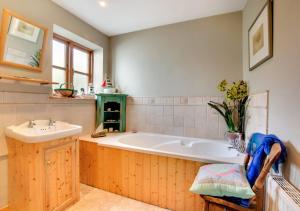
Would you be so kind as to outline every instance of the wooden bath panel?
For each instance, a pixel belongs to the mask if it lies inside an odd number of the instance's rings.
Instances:
[[[203,209],[203,203],[199,196],[190,192],[189,189],[197,173],[200,166],[204,163],[156,155],[135,152],[107,147],[100,146],[96,143],[84,141],[80,141],[80,179],[82,183],[143,202],[165,208],[178,211],[195,211]]]

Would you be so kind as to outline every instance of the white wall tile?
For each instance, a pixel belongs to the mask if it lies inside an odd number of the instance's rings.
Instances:
[[[188,103],[188,97],[184,96],[181,96],[180,99],[180,104],[183,105],[187,105]]]
[[[223,118],[219,116],[219,138],[221,139],[225,138],[225,133],[228,129],[227,130],[227,126],[225,122],[224,118]]]
[[[168,127],[169,127],[173,126],[173,122],[174,120],[173,115],[169,115],[171,116],[164,116],[163,119],[163,124],[161,125]]]
[[[204,102],[203,101],[202,97],[188,97],[188,105],[200,105]]]
[[[153,105],[155,105],[155,97],[150,97],[148,103],[148,104]]]
[[[173,131],[171,135],[180,136],[184,136],[184,128],[182,127],[173,127]]]
[[[221,97],[222,98],[218,97],[211,97],[210,100],[211,101],[219,103],[222,102],[223,98]]]
[[[264,93],[252,94],[250,97],[249,105],[250,107],[254,107],[267,108],[268,104],[268,92],[262,92]]]
[[[174,103],[174,98],[172,97],[165,97],[163,98],[164,104],[165,105],[173,105]]]
[[[174,116],[173,120],[174,119],[173,125],[176,127],[183,127],[184,125],[184,117],[182,116]]]
[[[182,116],[183,118],[184,114],[184,110],[185,110],[183,106],[176,106],[178,105],[174,106],[174,114],[175,118],[177,116]]]
[[[135,103],[134,102],[133,97],[129,96],[128,96],[126,100],[127,101],[127,105],[131,105]]]
[[[165,105],[163,108],[164,117],[165,116],[173,116],[174,114],[174,106],[169,105]]]
[[[184,136],[191,137],[197,137],[197,128],[191,127],[193,128],[188,127],[184,127]]]
[[[175,98],[174,96],[174,105],[180,105],[181,104],[180,101],[181,103],[180,97],[176,96]]]
[[[195,126],[195,108],[191,106],[187,106],[189,107],[185,107],[184,118],[184,127],[187,128],[194,128]]]
[[[47,94],[27,93],[11,92],[4,92],[3,99],[3,103],[8,104],[26,104],[43,103],[47,103],[49,102],[48,97],[49,99],[49,95]]]
[[[168,96],[166,97],[142,97],[143,106],[130,103],[127,107],[127,130],[129,131],[133,129],[146,132],[156,132],[158,131],[165,134],[195,137],[224,139],[224,134],[226,127],[222,123],[217,112],[208,107],[207,103],[212,99],[220,102],[221,97],[204,97],[200,96],[188,97],[184,96],[178,97],[172,97]]]
[[[164,105],[165,101],[164,99],[166,98],[163,97],[156,97],[154,98],[155,104],[156,105]]]
[[[202,101],[202,105],[207,105],[207,103],[208,103],[211,101],[211,97],[206,96],[202,98],[203,100]]]
[[[146,105],[150,104],[150,102],[151,98],[149,97],[145,97],[141,98],[143,99],[143,104]]]
[[[128,96],[127,99],[127,103],[128,105],[132,105],[135,104],[135,105],[139,104],[143,104],[143,98],[141,97],[134,97]]]
[[[255,132],[268,133],[268,92],[264,92],[262,93],[254,94],[250,96],[250,100],[246,116],[246,141],[248,141],[253,133]]]
[[[7,149],[5,135],[5,128],[8,126],[16,124],[16,107],[15,105],[11,105],[1,104],[0,107],[0,156],[7,155]]]

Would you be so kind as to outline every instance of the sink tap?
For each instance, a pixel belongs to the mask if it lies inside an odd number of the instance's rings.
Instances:
[[[232,149],[236,149],[236,147],[232,146],[228,146],[228,149],[231,150]]]
[[[55,126],[56,121],[50,118],[49,121],[49,126]]]
[[[33,121],[35,120],[30,120],[28,124],[28,128],[32,128],[37,124]]]

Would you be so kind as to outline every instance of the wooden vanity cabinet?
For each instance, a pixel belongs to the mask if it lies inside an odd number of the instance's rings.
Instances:
[[[69,137],[53,141],[31,144],[12,139],[7,137],[8,153],[9,203],[9,211],[35,211],[62,210],[79,200],[79,146],[78,137]]]

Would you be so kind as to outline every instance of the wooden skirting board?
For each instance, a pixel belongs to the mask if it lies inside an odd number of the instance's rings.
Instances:
[[[181,211],[195,211],[203,209],[203,202],[199,195],[191,193],[189,189],[197,173],[199,168],[203,163],[192,161],[150,154],[141,153],[101,146],[91,142],[80,141],[80,179],[82,183],[124,196],[143,202],[172,210]]]

